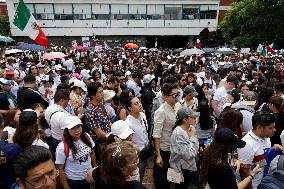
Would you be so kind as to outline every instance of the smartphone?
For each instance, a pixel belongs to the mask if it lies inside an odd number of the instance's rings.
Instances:
[[[256,163],[252,164],[251,169],[252,171],[258,164],[260,168],[262,168],[266,166],[267,164],[266,160],[264,160],[266,159],[262,160]]]

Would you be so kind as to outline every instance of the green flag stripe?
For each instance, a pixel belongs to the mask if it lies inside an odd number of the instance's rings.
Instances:
[[[31,14],[28,8],[24,3],[23,0],[19,0],[19,3],[16,13],[13,23],[16,26],[21,30],[23,31],[31,16]]]

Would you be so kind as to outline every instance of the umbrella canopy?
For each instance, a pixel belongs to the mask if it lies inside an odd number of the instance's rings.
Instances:
[[[215,53],[216,54],[230,55],[234,55],[235,53],[232,49],[228,48],[220,48],[216,50]]]
[[[5,55],[13,54],[22,53],[23,53],[23,51],[18,49],[10,49],[5,51]]]
[[[136,44],[132,43],[127,43],[125,46],[126,49],[136,49],[140,47]]]
[[[85,50],[89,48],[88,46],[74,46],[70,49],[73,50],[75,49],[80,50]]]
[[[180,55],[188,56],[200,54],[204,54],[205,52],[199,49],[195,48],[190,48],[192,49],[187,49],[181,52]]]
[[[17,46],[18,49],[25,50],[37,50],[42,51],[40,50],[45,50],[47,49],[39,45],[35,44],[31,44],[23,43],[25,44],[21,44]]]
[[[43,54],[42,59],[46,59],[50,60],[55,59],[61,59],[66,56],[64,53],[60,52],[49,52],[51,53],[47,53]]]
[[[215,49],[213,48],[203,48],[202,50],[206,53],[214,53],[215,51]]]
[[[4,36],[0,36],[0,42],[4,42],[9,43],[10,42],[14,42],[15,40],[9,37]]]

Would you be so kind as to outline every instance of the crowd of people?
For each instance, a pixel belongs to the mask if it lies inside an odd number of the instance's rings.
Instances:
[[[284,133],[284,56],[276,53],[263,57],[260,53],[254,52],[243,54],[238,52],[234,55],[214,54],[203,54],[188,56],[180,55],[180,51],[171,49],[101,49],[100,51],[72,50],[62,47],[56,47],[47,51],[54,52],[62,52],[67,56],[48,60],[41,59],[44,51],[28,51],[21,53],[5,54],[5,48],[0,49],[0,178],[0,188],[19,188],[24,189],[39,188],[86,189],[92,188],[101,189],[115,188],[134,189],[145,189],[143,182],[146,165],[153,160],[153,176],[156,189],[174,188],[179,189],[195,188],[228,189],[253,189],[284,188],[284,159],[283,155]]]

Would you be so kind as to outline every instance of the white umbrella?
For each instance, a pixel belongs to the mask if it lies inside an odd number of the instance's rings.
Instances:
[[[11,54],[22,53],[23,53],[23,51],[18,49],[10,49],[5,51],[5,55]]]
[[[204,54],[205,52],[199,49],[195,48],[190,48],[192,49],[187,49],[181,52],[180,55],[188,56],[200,54]]]
[[[220,48],[216,50],[215,53],[216,54],[233,55],[236,53],[231,49],[229,48]]]

